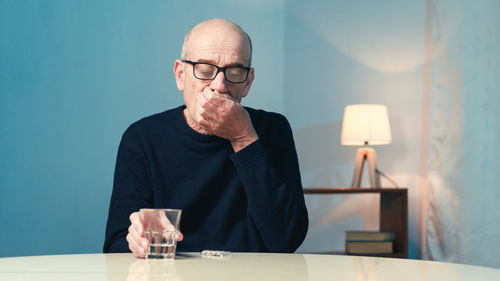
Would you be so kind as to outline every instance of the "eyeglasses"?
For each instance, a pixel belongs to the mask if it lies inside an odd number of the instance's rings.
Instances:
[[[223,72],[226,81],[233,83],[242,83],[246,81],[249,73],[250,67],[234,66],[220,67],[212,64],[199,62],[194,62],[187,60],[183,60],[181,61],[193,65],[193,74],[197,79],[204,80],[211,80],[215,79],[219,72]]]

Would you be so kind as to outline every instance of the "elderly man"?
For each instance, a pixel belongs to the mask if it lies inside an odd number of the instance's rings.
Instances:
[[[294,252],[302,242],[308,229],[308,220],[292,133],[287,120],[279,114],[243,107],[239,102],[248,94],[254,78],[254,70],[251,66],[252,46],[249,36],[237,25],[224,19],[211,19],[196,26],[185,36],[181,59],[175,62],[174,71],[177,87],[183,93],[185,105],[140,120],[132,124],[123,135],[118,152],[113,189],[106,232],[104,252],[126,252],[130,250],[138,257],[144,257],[148,244],[143,235],[144,229],[140,215],[137,211],[141,208],[169,208],[182,209],[181,229],[182,234],[179,238],[178,251],[200,251],[204,249],[238,251]]]

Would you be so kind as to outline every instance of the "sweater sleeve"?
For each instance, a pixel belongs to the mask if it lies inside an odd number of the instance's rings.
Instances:
[[[291,129],[287,120],[281,116],[277,127],[273,134],[275,139],[268,142],[270,147],[266,150],[263,141],[259,139],[245,148],[230,156],[244,187],[248,202],[249,212],[252,220],[268,250],[272,252],[294,252],[304,240],[308,227],[308,217],[304,199],[296,151]]]
[[[107,223],[105,241],[103,249],[103,253],[126,252],[130,252],[126,238],[130,224],[129,215],[137,211],[141,208],[147,208],[152,206],[152,197],[153,199],[147,166],[147,160],[145,154],[141,149],[140,142],[140,137],[131,126],[123,135],[118,151],[114,177],[113,187]]]

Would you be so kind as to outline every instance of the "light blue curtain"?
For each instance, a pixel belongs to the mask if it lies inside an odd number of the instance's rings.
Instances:
[[[500,196],[500,151],[498,143],[500,134],[500,1],[494,0],[471,1],[429,0],[427,10],[427,48],[430,59],[427,75],[431,75],[429,81],[428,103],[423,107],[430,115],[427,134],[427,181],[424,187],[426,191],[424,207],[423,240],[423,257],[429,259],[489,266],[500,268],[500,225],[498,221]]]

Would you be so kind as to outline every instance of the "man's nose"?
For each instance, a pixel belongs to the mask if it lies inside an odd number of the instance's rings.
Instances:
[[[222,71],[218,73],[214,79],[209,85],[212,90],[217,91],[220,93],[224,93],[228,91],[227,86],[227,82],[225,79],[224,73]]]

